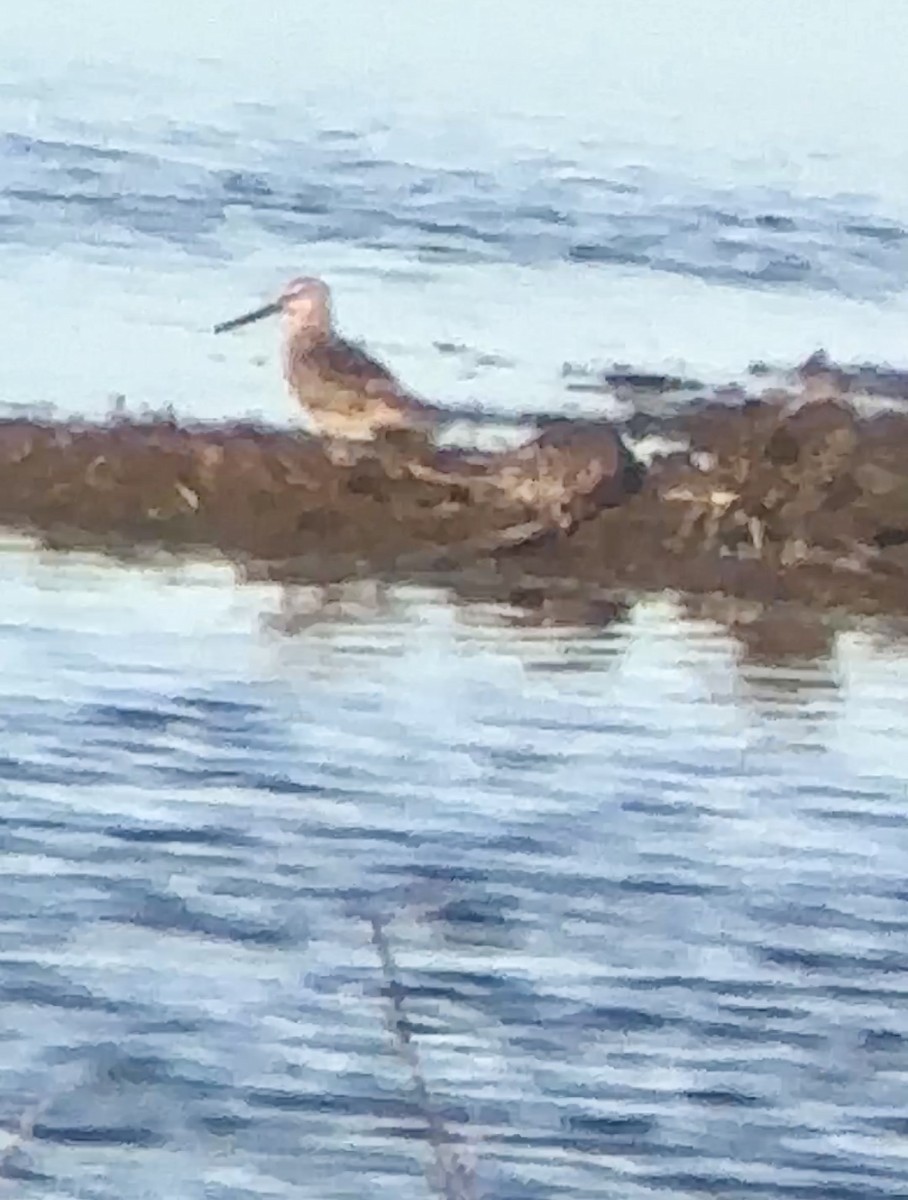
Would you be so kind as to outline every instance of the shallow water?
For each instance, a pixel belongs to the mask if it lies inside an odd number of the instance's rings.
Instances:
[[[812,630],[811,650],[780,663],[667,598],[647,598],[608,625],[544,627],[533,615],[409,589],[353,596],[349,609],[286,622],[288,601],[271,585],[237,587],[223,564],[123,568],[88,557],[43,556],[14,544],[0,552],[1,996],[0,1116],[9,1133],[30,1113],[35,1134],[3,1160],[7,1189],[26,1196],[426,1196],[427,1147],[407,1072],[390,1036],[368,913],[384,914],[431,1092],[466,1142],[483,1196],[868,1197],[906,1193],[907,869],[904,631],[874,627]],[[504,409],[570,407],[561,365],[614,360],[723,379],[757,358],[793,362],[822,344],[836,357],[905,360],[908,200],[902,55],[908,18],[899,6],[754,2],[734,12],[715,0],[636,8],[608,0],[494,5],[439,0],[250,6],[37,1],[5,15],[0,96],[0,396],[7,405],[100,413],[122,392],[133,409],[173,403],[181,413],[292,415],[278,379],[273,326],[215,340],[208,329],[302,270],[324,273],[335,287],[340,320],[431,397]]]
[[[889,642],[842,631],[831,658],[772,670],[749,664],[721,626],[684,617],[668,600],[644,602],[606,629],[533,630],[509,609],[453,606],[440,594],[404,589],[381,598],[356,621],[322,619],[291,639],[274,627],[282,597],[271,587],[231,589],[227,569],[214,565],[131,572],[78,557],[63,561],[10,551],[1,560],[6,618],[0,630],[3,693],[2,954],[5,1042],[0,1090],[7,1121],[43,1099],[35,1136],[7,1165],[25,1196],[425,1194],[422,1122],[385,1021],[380,970],[365,916],[385,915],[430,1088],[456,1130],[464,1126],[484,1195],[894,1195],[905,1191],[907,828],[904,801],[908,764],[891,729],[900,723],[908,674]]]

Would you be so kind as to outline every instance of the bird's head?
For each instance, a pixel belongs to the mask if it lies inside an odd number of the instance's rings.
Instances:
[[[277,298],[260,307],[215,326],[214,333],[225,332],[276,314],[281,314],[293,330],[306,330],[315,333],[329,333],[332,323],[330,290],[322,280],[314,277],[298,277],[288,283]]]

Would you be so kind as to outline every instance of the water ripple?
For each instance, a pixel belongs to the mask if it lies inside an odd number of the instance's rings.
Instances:
[[[797,286],[866,298],[900,290],[908,263],[908,230],[859,197],[801,197],[785,190],[741,186],[721,193],[696,180],[671,178],[615,161],[610,175],[599,174],[582,163],[546,154],[517,154],[493,169],[458,164],[432,165],[386,157],[373,149],[376,134],[352,128],[328,139],[315,124],[295,139],[252,136],[237,113],[235,130],[190,129],[146,133],[144,150],[136,147],[142,131],[115,126],[97,131],[98,142],[43,139],[12,130],[0,135],[0,199],[4,204],[0,241],[37,246],[65,243],[124,251],[149,238],[207,258],[225,254],[239,236],[289,243],[324,242],[395,251],[431,261],[545,263],[557,260],[642,267],[717,282],[753,286]]]
[[[905,780],[908,769],[895,744],[883,771],[872,735],[881,695],[896,706],[906,686],[901,660],[853,659],[846,676],[820,661],[771,700],[721,683],[721,669],[741,670],[723,632],[689,625],[665,603],[644,605],[598,643],[564,676],[552,644],[503,630],[480,637],[437,597],[410,597],[393,623],[366,620],[308,660],[291,643],[249,631],[262,595],[243,593],[227,620],[204,622],[212,591],[187,583],[169,609],[151,575],[111,573],[94,617],[100,669],[71,649],[87,618],[9,558],[4,588],[24,620],[18,638],[0,639],[4,755],[0,820],[0,995],[6,1012],[0,1122],[10,1130],[32,1101],[47,1101],[30,1139],[3,1167],[28,1194],[159,1194],[163,1178],[212,1195],[346,1195],[363,1179],[398,1196],[424,1195],[425,1124],[386,1027],[386,991],[364,916],[376,906],[389,913],[403,1007],[434,1098],[490,1196],[901,1196],[908,1028]],[[134,633],[168,612],[168,636],[138,644]],[[809,697],[837,678],[820,711]],[[20,657],[21,638],[40,652]]]

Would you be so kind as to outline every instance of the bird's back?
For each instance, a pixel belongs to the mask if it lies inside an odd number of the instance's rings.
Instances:
[[[290,339],[285,351],[285,374],[290,387],[316,420],[322,415],[328,419],[360,421],[376,428],[420,425],[434,423],[434,409],[404,387],[384,365],[359,345],[335,336],[313,338],[299,337]]]

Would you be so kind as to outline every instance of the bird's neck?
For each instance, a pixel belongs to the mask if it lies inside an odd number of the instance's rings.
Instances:
[[[290,327],[285,331],[284,342],[288,355],[298,355],[308,353],[317,346],[330,340],[332,335],[331,328],[313,325],[304,326]]]

